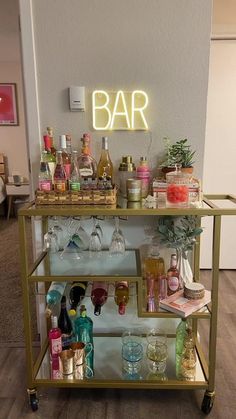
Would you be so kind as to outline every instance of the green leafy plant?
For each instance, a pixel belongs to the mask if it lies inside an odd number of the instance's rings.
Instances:
[[[203,229],[198,226],[198,217],[194,216],[185,216],[181,217],[177,216],[161,216],[158,220],[158,227],[157,227],[160,237],[161,243],[170,248],[174,248],[178,251],[186,252],[192,249],[196,241],[196,237],[202,233]]]
[[[194,163],[194,159],[193,159],[196,152],[195,150],[192,150],[187,138],[182,140],[177,141],[173,144],[171,144],[169,139],[165,137],[164,139],[166,156],[164,162],[162,163],[162,167],[173,167],[177,164],[181,164],[182,167],[192,167]]]

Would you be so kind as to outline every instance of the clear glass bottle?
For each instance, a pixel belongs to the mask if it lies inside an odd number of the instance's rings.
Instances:
[[[66,174],[63,163],[62,152],[60,149],[58,152],[57,150],[57,160],[54,175],[54,190],[57,192],[65,192],[67,189],[67,181]]]
[[[191,328],[189,327],[188,326],[186,335],[184,339],[183,346],[183,352],[181,356],[180,363],[180,369],[181,379],[184,380],[194,381],[196,374],[196,362],[197,362],[195,346],[195,341],[193,333]]]
[[[91,318],[87,316],[87,312],[86,308],[83,304],[80,308],[80,314],[76,319],[74,323],[75,333],[77,342],[90,343],[92,346],[92,350],[88,347],[89,348],[85,348],[86,356],[87,354],[86,361],[87,365],[89,368],[86,374],[88,377],[93,375],[94,365],[93,367],[94,359],[94,354],[93,331],[93,322]]]
[[[52,181],[53,181],[55,168],[56,162],[56,156],[52,153],[51,146],[51,140],[49,135],[45,135],[43,136],[44,144],[44,148],[47,154],[45,155],[45,159],[48,163],[49,167],[52,177]]]
[[[71,135],[67,134],[66,135],[66,148],[67,152],[71,157],[72,155],[72,142]]]
[[[53,308],[58,304],[59,304],[65,291],[66,285],[68,283],[64,282],[59,282],[53,281],[50,286],[46,295],[46,301],[47,305],[46,312],[47,318],[48,316],[49,318],[52,313]]]
[[[67,180],[71,179],[70,178],[71,170],[71,155],[68,153],[66,139],[66,135],[60,135],[59,138],[60,149],[62,152],[62,158],[63,164],[65,171]]]
[[[101,307],[106,303],[108,296],[108,285],[110,285],[106,282],[93,282],[91,293],[91,300],[94,306],[94,314],[97,316],[101,314]]]
[[[60,314],[58,320],[58,326],[60,329],[62,333],[62,350],[67,349],[69,348],[72,341],[72,337],[73,331],[72,323],[68,314],[66,304],[66,298],[64,295],[61,300],[61,309]]]
[[[167,294],[168,296],[173,294],[179,290],[180,288],[179,276],[179,272],[177,268],[177,256],[176,254],[172,254],[171,256],[170,263],[170,267],[167,272]]]
[[[73,191],[79,191],[80,189],[80,177],[78,163],[78,152],[73,150],[72,155],[71,173],[69,181],[69,189]]]
[[[49,340],[50,352],[51,359],[56,358],[58,358],[59,354],[62,350],[62,334],[60,329],[58,326],[58,321],[57,316],[51,316],[51,322],[52,326],[49,332],[48,336]]]
[[[43,150],[45,151],[42,151],[41,158],[39,174],[38,179],[38,186],[39,190],[44,191],[51,191],[52,189],[52,177],[47,159],[47,151]]]
[[[136,175],[137,179],[141,180],[141,194],[142,198],[146,198],[148,195],[150,186],[151,174],[150,169],[148,165],[147,158],[145,157],[141,157],[140,160],[138,168],[137,166]]]
[[[160,276],[165,274],[165,263],[163,257],[160,255],[159,244],[156,238],[153,238],[151,244],[149,245],[147,258],[146,256],[144,259],[143,266],[143,276],[146,281],[148,277],[150,274],[155,282],[154,289],[154,291],[156,302],[158,302],[159,296],[159,285],[158,281]]]
[[[115,283],[115,294],[114,296],[115,302],[118,306],[118,311],[120,315],[124,315],[125,313],[126,307],[128,303],[129,299],[129,286],[127,281],[121,281]]]
[[[84,181],[85,177],[88,181],[89,186],[92,182],[92,178],[96,178],[97,176],[97,163],[95,159],[91,156],[90,149],[90,143],[91,139],[89,134],[84,134],[82,138],[81,137],[82,145],[81,154],[79,155],[78,160],[79,174],[80,172],[81,182],[83,186]]]
[[[54,145],[54,143],[53,128],[51,127],[47,127],[47,135],[49,136],[50,140],[50,148],[51,152],[54,157],[54,161],[56,161],[56,151],[57,151]]]
[[[97,169],[97,176],[102,178],[105,179],[109,176],[112,180],[113,182],[113,165],[109,154],[108,145],[108,137],[102,137],[102,149],[100,158]]]

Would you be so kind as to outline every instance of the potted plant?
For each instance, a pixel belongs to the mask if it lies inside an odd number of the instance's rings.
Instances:
[[[191,173],[193,172],[194,156],[196,151],[191,149],[191,145],[188,142],[188,138],[177,141],[173,144],[171,144],[168,138],[164,138],[165,144],[165,148],[166,154],[164,162],[161,164],[162,170],[165,174],[175,168],[176,164],[180,164],[183,168],[181,170],[185,172]]]

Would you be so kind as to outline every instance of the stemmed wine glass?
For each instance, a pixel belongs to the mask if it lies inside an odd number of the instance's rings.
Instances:
[[[111,242],[109,248],[109,252],[111,256],[114,255],[123,255],[125,252],[125,240],[122,232],[119,226],[119,217],[115,217],[115,227],[114,231],[112,235]]]
[[[96,227],[96,218],[93,217],[93,229],[90,237],[89,246],[89,253],[90,257],[93,257],[93,255],[98,254],[102,249],[102,245],[100,236]]]

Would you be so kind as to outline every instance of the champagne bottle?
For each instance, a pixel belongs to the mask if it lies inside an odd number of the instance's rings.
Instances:
[[[91,318],[87,316],[87,313],[86,308],[83,304],[80,308],[80,314],[77,318],[74,323],[76,339],[77,342],[82,342],[86,344],[90,344],[85,349],[86,355],[87,353],[86,361],[88,368],[88,370],[86,374],[88,376],[92,376],[93,374],[94,351],[93,334],[93,322]],[[92,351],[91,349],[89,346],[92,346]]]
[[[46,153],[45,159],[48,163],[52,177],[52,181],[53,181],[55,168],[56,164],[56,154],[55,156],[52,152],[51,145],[51,140],[49,135],[45,135],[43,136],[44,142],[44,150],[45,150],[47,154]]]
[[[51,191],[52,189],[52,178],[49,166],[47,159],[47,153],[46,151],[42,151],[40,166],[39,174],[38,179],[38,186],[39,190],[44,191]]]
[[[72,339],[73,330],[72,323],[67,312],[66,303],[66,298],[64,295],[61,300],[61,311],[58,320],[58,326],[60,329],[62,333],[62,349],[68,349],[70,346]]]
[[[51,316],[53,307],[55,307],[61,300],[65,290],[67,282],[59,282],[53,281],[50,286],[47,293],[46,298],[47,307],[45,313],[47,317],[50,317]]]
[[[85,295],[87,284],[86,282],[73,282],[70,289],[69,298],[71,307],[69,312],[70,316],[75,316],[76,314],[77,307],[81,302]]]
[[[50,147],[51,153],[54,157],[54,161],[56,161],[56,151],[57,151],[54,145],[53,128],[51,127],[47,127],[47,134],[50,140]]]
[[[91,294],[91,300],[94,306],[94,314],[97,316],[101,314],[101,307],[106,303],[108,296],[108,283],[106,282],[93,282],[93,284]]]
[[[120,315],[124,315],[125,313],[126,306],[129,300],[129,286],[127,281],[120,281],[115,284],[115,297],[114,295],[115,302],[118,306],[118,311]]]
[[[167,292],[168,296],[173,294],[178,291],[180,287],[179,276],[179,272],[177,268],[177,258],[176,254],[172,254],[171,257],[170,263],[170,267],[167,272]]]
[[[50,329],[48,337],[49,337],[50,353],[51,359],[56,358],[58,358],[59,354],[62,350],[62,335],[61,331],[58,327],[58,321],[57,316],[51,316],[51,318],[52,328]]]
[[[89,186],[91,185],[92,179],[97,177],[97,164],[96,160],[92,157],[90,150],[90,146],[91,138],[89,134],[85,133],[81,139],[82,143],[82,148],[81,153],[78,158],[78,163],[79,171],[81,179],[82,187],[81,189],[83,189],[84,181],[86,179]]]
[[[78,163],[77,158],[78,160],[78,153],[77,151],[73,151],[72,154],[71,174],[70,176],[69,185],[70,190],[75,191],[79,191],[80,189],[80,177]]]
[[[102,137],[102,147],[101,156],[98,165],[97,174],[98,172],[98,178],[103,177],[101,178],[105,179],[109,176],[112,180],[113,182],[113,165],[109,154],[108,145],[108,137]]]
[[[65,170],[63,165],[62,152],[60,149],[58,152],[57,150],[57,161],[54,174],[54,190],[57,192],[65,192],[67,189],[67,180]]]

